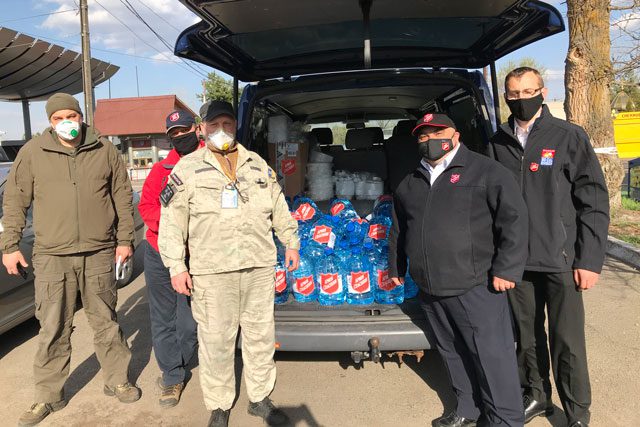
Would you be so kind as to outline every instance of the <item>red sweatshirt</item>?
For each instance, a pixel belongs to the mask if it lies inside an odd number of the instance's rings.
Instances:
[[[148,229],[146,233],[146,238],[149,244],[158,252],[158,234],[161,209],[161,205],[159,197],[161,192],[167,184],[168,177],[172,172],[174,166],[180,159],[180,155],[173,148],[166,158],[154,164],[149,174],[144,183],[138,207],[141,216]],[[204,144],[201,142],[199,148],[203,148]]]

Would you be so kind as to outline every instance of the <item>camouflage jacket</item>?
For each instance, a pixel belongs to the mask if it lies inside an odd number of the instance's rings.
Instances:
[[[256,267],[273,266],[276,262],[276,250],[272,231],[288,249],[298,249],[300,244],[297,232],[297,223],[291,216],[280,186],[273,172],[261,157],[239,145],[236,171],[238,193],[237,208],[222,208],[223,191],[230,181],[224,173],[218,161],[209,149],[198,150],[182,158],[173,169],[168,186],[162,197],[165,204],[161,212],[158,246],[163,262],[170,270],[171,277],[187,270],[185,243],[189,253],[189,272],[194,275],[221,273]]]

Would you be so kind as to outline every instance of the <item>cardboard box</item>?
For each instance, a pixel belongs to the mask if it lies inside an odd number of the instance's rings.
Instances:
[[[273,168],[276,173],[278,181],[282,187],[285,195],[292,197],[304,192],[306,168],[309,152],[309,144],[304,141],[288,141],[268,144],[269,165]]]

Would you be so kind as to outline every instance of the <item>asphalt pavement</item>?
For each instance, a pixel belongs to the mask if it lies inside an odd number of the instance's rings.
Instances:
[[[436,351],[428,351],[420,363],[411,357],[401,368],[394,360],[387,360],[383,365],[367,362],[357,370],[346,353],[277,353],[278,379],[272,399],[287,412],[296,426],[425,426],[455,406],[446,372]],[[162,409],[157,405],[158,391],[154,385],[159,372],[152,350],[144,278],[141,274],[142,254],[136,253],[136,280],[119,292],[118,317],[132,351],[131,378],[144,390],[141,400],[133,404],[122,404],[102,393],[103,382],[92,345],[92,334],[82,309],[76,314],[70,375],[65,390],[69,404],[65,409],[48,417],[41,426],[206,426],[209,415],[202,401],[196,362],[180,404],[176,408]],[[640,361],[640,272],[608,258],[601,281],[595,288],[585,293],[588,351],[593,393],[592,426],[640,426],[640,407],[638,400]],[[32,404],[33,391],[32,362],[37,346],[38,323],[33,319],[2,335],[0,341],[0,399],[1,425],[15,425],[21,413]],[[230,426],[263,426],[262,421],[246,414],[248,402],[243,384],[239,384],[237,400],[231,414]],[[566,426],[564,415],[554,394],[556,409],[553,417],[536,419],[527,426]],[[241,377],[242,363],[239,352],[236,358],[236,372]]]

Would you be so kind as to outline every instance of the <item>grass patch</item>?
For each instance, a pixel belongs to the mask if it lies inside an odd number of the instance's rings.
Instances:
[[[640,211],[640,202],[630,198],[626,197],[622,197],[622,207],[629,210]]]
[[[627,243],[628,243],[632,244],[636,246],[640,246],[640,237],[629,235],[625,235],[613,234],[614,237]]]

